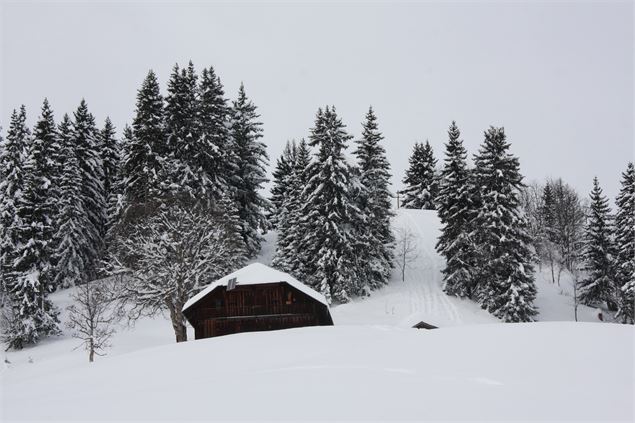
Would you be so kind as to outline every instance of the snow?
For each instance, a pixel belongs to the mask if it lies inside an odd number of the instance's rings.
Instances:
[[[310,288],[288,274],[272,268],[261,263],[252,263],[216,281],[187,301],[183,308],[184,311],[194,304],[220,286],[226,286],[231,278],[237,278],[237,286],[246,285],[252,285],[276,282],[285,282],[316,300],[328,306],[328,304],[324,296]]]
[[[564,272],[559,285],[552,283],[546,266],[536,274],[538,318],[543,323],[503,324],[471,301],[446,296],[441,289],[443,261],[434,248],[441,224],[433,211],[399,210],[394,220],[394,227],[409,227],[417,236],[419,255],[402,282],[397,270],[388,286],[364,298],[330,308],[336,326],[241,334],[176,344],[168,316],[141,319],[132,328],[119,327],[105,355],[89,365],[86,353],[66,328],[63,336],[50,338],[31,348],[3,353],[9,363],[0,368],[0,420],[174,420],[202,419],[307,420],[355,419],[360,420],[560,420],[633,421],[635,335],[633,327],[599,322],[596,309],[579,306],[579,320],[597,323],[574,323],[571,278]],[[263,281],[280,272],[254,262],[237,282]],[[66,311],[73,289],[53,293],[50,298],[60,309],[62,324],[68,320]],[[276,233],[269,232],[257,262],[270,263]],[[440,327],[434,330],[410,329],[421,320]]]
[[[3,419],[99,420],[167,420],[180,421],[192,419],[307,420],[395,420],[399,419],[488,420],[633,420],[633,327],[620,325],[556,323],[479,325],[431,330],[400,329],[384,326],[345,326],[301,328],[282,331],[240,334],[148,349],[79,365],[61,372],[50,372],[35,363],[19,373],[9,369],[3,373],[4,396]],[[595,365],[601,357],[612,357],[601,365]]]

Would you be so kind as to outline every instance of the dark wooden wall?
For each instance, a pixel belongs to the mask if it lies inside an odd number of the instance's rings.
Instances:
[[[195,329],[195,338],[199,339],[241,332],[273,330],[297,327],[333,324],[327,306],[300,291],[285,282],[239,286],[227,292],[226,287],[219,287],[204,297],[185,312],[187,318]]]

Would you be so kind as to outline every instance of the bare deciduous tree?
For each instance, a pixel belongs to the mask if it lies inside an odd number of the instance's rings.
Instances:
[[[411,230],[412,229],[405,227],[407,228],[397,228],[395,231],[397,235],[396,239],[395,256],[395,261],[401,273],[402,281],[405,281],[405,272],[418,257],[418,248],[416,236]]]
[[[68,327],[74,331],[72,336],[81,340],[89,355],[89,362],[93,362],[95,355],[103,355],[103,351],[110,346],[109,341],[115,331],[114,325],[119,317],[116,308],[112,307],[114,300],[112,282],[107,280],[99,280],[78,285],[76,291],[71,297],[76,303],[68,307],[69,315]]]
[[[116,239],[111,259],[111,273],[127,275],[127,281],[119,286],[119,296],[122,302],[133,306],[128,312],[129,319],[134,321],[140,317],[168,311],[177,342],[187,341],[186,320],[182,310],[187,300],[208,284],[239,267],[244,263],[245,253],[244,246],[233,214],[213,209],[202,204],[177,201],[171,204],[158,207],[156,211],[134,222],[126,228],[126,233]]]

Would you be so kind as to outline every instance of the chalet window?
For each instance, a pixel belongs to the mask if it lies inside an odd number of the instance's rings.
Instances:
[[[284,302],[288,305],[289,305],[296,301],[295,300],[291,291],[288,291],[287,294],[286,302]]]
[[[214,300],[214,307],[219,308],[223,307],[223,300],[222,298],[218,298]]]

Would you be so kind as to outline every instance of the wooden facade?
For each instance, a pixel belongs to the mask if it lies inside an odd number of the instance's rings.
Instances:
[[[237,285],[234,289],[228,290],[226,286],[218,286],[198,300],[184,311],[186,317],[195,330],[195,339],[199,339],[244,332],[274,330],[305,326],[334,325],[327,306],[286,282],[278,282]]]

